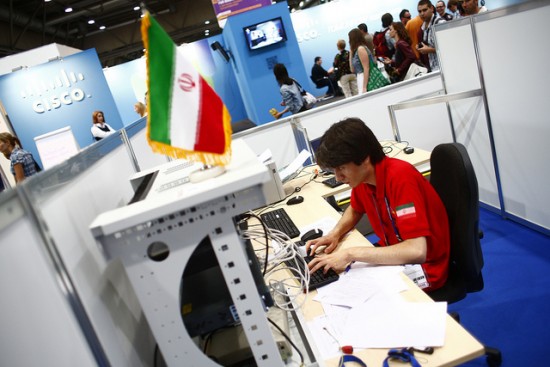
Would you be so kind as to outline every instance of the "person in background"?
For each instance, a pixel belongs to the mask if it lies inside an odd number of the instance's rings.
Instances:
[[[438,16],[446,21],[448,21],[453,20],[453,16],[450,14],[446,12],[446,8],[445,3],[444,1],[437,1],[435,6]]]
[[[325,272],[331,268],[339,272],[355,261],[384,265],[413,264],[415,283],[427,293],[444,285],[447,279],[450,250],[450,236],[446,210],[437,192],[415,167],[403,160],[387,157],[381,145],[376,137],[363,121],[357,118],[348,118],[332,125],[323,135],[315,155],[319,167],[333,171],[337,180],[351,186],[351,203],[333,229],[322,237],[307,242],[305,247],[309,255],[324,247],[308,265],[312,272],[322,268]],[[345,248],[338,248],[339,243],[357,224],[365,213],[379,239],[378,246],[357,246]]]
[[[367,48],[368,48],[372,55],[374,55],[374,48],[373,35],[368,32],[368,28],[366,24],[362,23],[357,26],[357,27],[362,33],[364,36]]]
[[[462,3],[462,7],[466,16],[471,15],[475,15],[487,11],[487,8],[484,6],[479,6],[479,0],[463,0]]]
[[[410,13],[408,9],[404,9],[400,12],[399,16],[401,23],[406,26],[406,25],[411,18],[412,18]]]
[[[435,32],[433,28],[435,24],[445,22],[445,20],[436,16],[434,13],[434,7],[430,0],[420,0],[418,4],[418,12],[423,21],[422,30],[422,40],[417,44],[416,48],[421,55],[428,55],[429,71],[435,71],[439,70],[439,62],[435,47]]]
[[[422,33],[421,29],[423,22],[422,18],[418,15],[408,22],[405,26],[411,40],[411,44],[413,45],[413,51],[418,59],[420,57],[420,53],[416,50],[416,46],[418,42],[422,37],[421,35]]]
[[[104,113],[101,111],[94,111],[92,115],[92,120],[93,124],[91,130],[92,135],[96,141],[98,141],[115,132],[116,131],[105,122]]]
[[[322,67],[323,58],[317,55],[314,59],[314,64],[311,70],[311,79],[315,84],[317,88],[321,88],[328,87],[326,95],[331,96],[337,94],[337,89],[334,84],[336,84],[336,80],[334,78],[332,68],[330,72],[326,70]]]
[[[363,35],[357,27],[348,32],[350,48],[350,68],[352,72],[356,74],[359,94],[366,93],[370,70],[370,60],[373,56],[368,49]]]
[[[458,8],[458,4],[459,4],[458,0],[448,0],[447,7],[453,17],[453,19],[457,19],[461,18],[460,12],[459,12]]]
[[[282,111],[278,111],[272,114],[277,119],[278,119],[288,112],[295,114],[307,110],[306,104],[305,104],[299,88],[295,80],[289,77],[288,72],[284,64],[279,63],[274,66],[273,71],[275,77],[280,88],[280,93],[282,97],[281,107],[282,106],[286,107]]]
[[[337,41],[338,54],[336,54],[333,62],[333,66],[335,70],[335,78],[342,90],[346,98],[353,96],[358,94],[357,79],[356,75],[352,73],[350,63],[349,61],[350,57],[350,53],[346,49],[346,41],[342,39]]]
[[[411,64],[416,61],[416,57],[413,51],[410,38],[404,26],[401,22],[394,22],[390,27],[390,35],[396,42],[396,51],[393,59],[385,58],[383,62],[387,65],[393,67],[391,75],[393,75],[396,81],[402,81],[406,74]]]
[[[145,104],[142,104],[144,103],[137,101],[134,105],[134,109],[137,114],[141,117],[143,117],[147,115],[147,110]]]
[[[40,170],[31,153],[21,148],[21,144],[18,138],[7,132],[2,132],[0,135],[0,151],[6,158],[10,160],[11,165],[10,169],[15,178],[16,183],[20,183],[26,178],[38,173]]]
[[[375,33],[373,40],[375,48],[374,56],[379,57],[387,57],[391,58],[395,51],[393,41],[389,35],[389,27],[393,22],[393,17],[390,13],[386,13],[381,16],[382,27],[381,31]]]

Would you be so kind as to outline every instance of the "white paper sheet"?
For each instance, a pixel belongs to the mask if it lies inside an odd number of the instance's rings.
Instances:
[[[390,302],[370,301],[350,310],[347,319],[341,343],[343,345],[352,345],[358,348],[394,348],[414,346],[443,346],[445,337],[447,304],[443,302],[433,302],[419,303],[400,301],[402,302]]]

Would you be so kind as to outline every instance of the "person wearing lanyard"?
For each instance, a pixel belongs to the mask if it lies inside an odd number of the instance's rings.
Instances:
[[[309,266],[312,272],[323,267],[326,272],[330,267],[339,272],[355,261],[377,264],[399,265],[414,264],[411,271],[405,272],[413,281],[427,292],[440,288],[447,280],[450,249],[450,241],[448,221],[445,208],[440,198],[429,182],[410,164],[398,159],[386,157],[382,147],[371,130],[359,118],[348,118],[332,125],[322,137],[316,153],[316,160],[323,169],[334,171],[337,180],[349,184],[352,189],[351,196],[351,203],[335,227],[327,234],[306,244],[307,251],[312,254],[324,247],[323,251],[310,262]],[[342,249],[338,245],[345,235],[354,228],[364,214],[367,215],[376,235],[381,239],[377,247],[359,246]]]

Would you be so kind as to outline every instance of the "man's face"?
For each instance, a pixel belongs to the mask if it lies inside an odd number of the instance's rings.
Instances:
[[[477,14],[478,6],[478,0],[464,0],[462,4],[465,14],[470,15]]]
[[[317,63],[319,65],[323,64],[322,63],[322,58],[320,58]]]
[[[336,180],[348,184],[352,188],[354,188],[361,184],[361,183],[366,182],[369,176],[369,172],[373,170],[371,165],[365,162],[359,165],[352,162],[341,165],[333,169],[334,175],[335,173]],[[370,174],[374,174],[372,171]],[[366,161],[369,159],[367,157]]]
[[[445,4],[441,1],[440,1],[436,3],[436,10],[439,15],[442,16],[445,14]]]
[[[427,5],[428,4],[418,5],[418,11],[419,15],[424,22],[429,22],[433,14],[433,8]]]
[[[401,23],[402,21],[403,25],[407,25],[406,24],[411,18],[411,14],[408,12],[407,11],[401,19]]]

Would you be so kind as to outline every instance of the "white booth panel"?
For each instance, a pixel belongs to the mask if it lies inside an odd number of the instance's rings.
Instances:
[[[0,245],[2,253],[0,260],[0,288],[2,292],[0,299],[0,325],[2,326],[0,342],[0,366],[37,366],[46,365],[63,367],[86,366],[96,366],[96,362],[65,294],[60,287],[59,279],[54,271],[43,243],[30,219],[24,215],[23,209],[13,195],[13,199],[1,204],[0,213],[2,219],[1,240]],[[6,216],[15,217],[6,224]],[[3,195],[15,194],[11,192]]]
[[[468,151],[478,179],[480,201],[493,207],[500,208],[500,204],[498,196],[497,182],[489,136],[486,116],[482,97],[476,97],[458,101],[449,102],[457,142],[464,144]],[[444,23],[436,27],[437,44],[444,84],[447,93],[456,93],[479,89],[481,85],[475,50],[470,17],[454,22]]]
[[[146,127],[147,117],[144,117],[131,125],[125,128],[133,151],[139,167],[140,171],[146,170],[165,163],[169,161],[167,156],[159,153],[154,153],[148,143],[147,138],[147,129]]]
[[[334,123],[349,117],[357,117],[363,120],[380,140],[394,140],[388,106],[403,101],[413,99],[420,96],[440,91],[442,87],[440,76],[437,72],[414,80],[402,82],[397,85],[392,85],[360,96],[356,96],[331,104],[316,108],[309,112],[304,113],[300,120],[302,124],[307,130],[310,139],[318,138]],[[422,119],[427,117],[416,113],[413,109],[405,111],[411,119]],[[417,134],[409,136],[412,146]],[[418,131],[418,135],[423,135],[424,131]]]
[[[131,199],[133,192],[129,179],[135,172],[129,155],[119,136],[112,135],[93,145],[74,158],[88,161],[95,158],[97,160],[80,173],[73,176],[65,183],[44,195],[37,189],[32,192],[37,196],[30,198],[36,202],[37,213],[48,229],[48,235],[53,241],[78,292],[87,314],[112,366],[148,366],[153,357],[155,344],[138,302],[123,268],[119,262],[107,263],[89,228],[90,223],[101,213],[124,205]],[[101,144],[109,151],[106,155],[102,155]],[[55,174],[56,167],[46,173]]]
[[[465,18],[458,21],[450,23],[442,23],[436,26],[436,39],[438,50],[438,55],[447,93],[451,93],[462,92],[475,89],[479,89],[481,85],[480,81],[473,40],[471,26],[469,18]]]
[[[234,135],[233,140],[237,137],[242,138],[255,154],[259,155],[267,149],[271,150],[274,161],[277,163],[277,168],[281,169],[293,161],[299,153],[295,140],[291,124],[289,119],[269,124],[269,126],[263,125]]]
[[[548,85],[550,85],[550,73],[527,67],[525,56],[520,52],[513,52],[514,48],[506,45],[519,45],[523,48],[537,49],[537,60],[544,60],[550,58],[550,50],[545,46],[547,39],[546,23],[550,16],[550,5],[541,6],[542,2],[533,2],[530,10],[518,6],[477,18],[476,28],[488,104],[490,111],[502,186],[506,211],[514,215],[546,228],[550,228],[550,191],[547,186],[550,176],[550,165],[545,161],[550,130],[548,115]],[[517,30],[517,24],[530,24],[529,37],[524,37]],[[495,39],[496,34],[499,40],[506,40],[505,45]]]
[[[434,147],[442,143],[448,143],[453,141],[450,122],[448,116],[447,108],[445,103],[439,103],[439,104],[423,106],[402,110],[395,111],[400,135],[402,141],[407,141],[411,146],[420,148],[431,152]]]
[[[495,208],[500,209],[496,177],[491,148],[489,144],[489,136],[486,117],[484,108],[484,104],[480,96],[460,101],[454,101],[450,103],[457,142],[462,143],[467,149],[476,173],[479,189],[479,197],[480,201]]]

